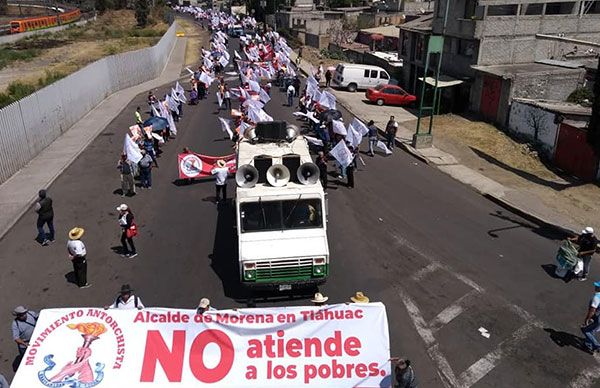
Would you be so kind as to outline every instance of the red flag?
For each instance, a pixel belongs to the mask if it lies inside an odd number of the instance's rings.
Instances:
[[[199,178],[211,176],[211,171],[216,167],[216,162],[221,159],[225,161],[230,173],[232,174],[236,172],[235,153],[227,156],[209,156],[193,153],[183,153],[178,155],[179,179],[194,178]]]

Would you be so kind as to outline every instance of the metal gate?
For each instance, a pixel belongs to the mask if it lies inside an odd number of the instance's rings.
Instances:
[[[483,86],[481,95],[480,110],[483,117],[487,120],[494,122],[496,121],[501,92],[502,82],[500,78],[487,75],[483,75]]]
[[[562,123],[559,128],[559,133],[555,155],[555,163],[558,167],[571,174],[585,181],[591,181],[595,179],[599,161],[592,148],[587,141],[587,131]]]

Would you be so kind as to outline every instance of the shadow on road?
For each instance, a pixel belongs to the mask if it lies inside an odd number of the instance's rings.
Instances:
[[[556,275],[555,271],[556,271],[557,266],[554,264],[543,264],[545,265],[541,265],[542,269],[552,278],[557,279],[559,279],[565,282],[565,283],[569,283],[574,278],[573,273],[572,271],[568,271],[570,272],[562,278]]]
[[[70,271],[64,275],[67,282],[68,283],[77,284],[76,281],[75,275],[74,271]]]
[[[562,240],[567,237],[566,234],[548,226],[539,226],[529,222],[522,220],[511,214],[504,213],[502,210],[498,210],[494,213],[490,213],[491,216],[516,224],[511,227],[506,227],[489,230],[488,233],[491,237],[498,238],[499,236],[496,232],[522,227],[528,229],[541,236],[547,239],[556,240]]]
[[[590,354],[590,352],[585,345],[584,338],[574,335],[570,333],[559,331],[549,328],[544,328],[544,332],[545,331],[550,334],[550,338],[555,344],[561,347],[566,347],[570,346],[585,352]]]

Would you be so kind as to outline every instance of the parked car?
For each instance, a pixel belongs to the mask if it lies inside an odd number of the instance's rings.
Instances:
[[[337,65],[332,81],[334,86],[345,88],[352,93],[358,89],[366,89],[370,87],[374,87],[379,84],[384,83],[388,83],[390,79],[390,75],[383,69],[377,66],[359,64],[341,63]]]
[[[373,88],[367,89],[365,95],[368,100],[375,103],[380,106],[384,105],[410,105],[416,101],[417,97],[408,93],[398,86],[389,84],[381,84]]]

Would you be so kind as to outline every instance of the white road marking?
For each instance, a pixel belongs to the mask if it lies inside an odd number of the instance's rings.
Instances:
[[[439,268],[440,268],[436,263],[432,263],[422,268],[418,271],[416,272],[412,275],[412,279],[415,281],[419,281],[428,274],[433,272]]]
[[[428,354],[430,357],[436,364],[438,370],[444,377],[447,384],[452,387],[458,387],[457,381],[453,371],[444,355],[440,352],[433,335],[419,309],[412,299],[402,288],[398,287],[399,294],[418,333],[426,344]]]
[[[574,379],[569,383],[569,388],[585,388],[592,387],[595,382],[600,378],[600,365],[595,365],[585,369]],[[597,363],[600,363],[600,356],[596,352],[593,356]]]
[[[430,329],[434,332],[438,331],[442,327],[450,322],[455,318],[460,315],[469,304],[472,303],[476,296],[480,293],[475,289],[470,291],[466,294],[461,297],[457,300],[451,305],[447,307],[434,318],[429,324]]]
[[[460,375],[459,379],[462,387],[470,387],[480,380],[499,364],[503,357],[513,351],[514,349],[536,326],[531,323],[527,323],[514,332],[512,336],[499,344],[495,350],[489,353],[476,362]]]

